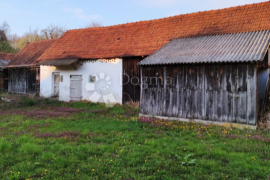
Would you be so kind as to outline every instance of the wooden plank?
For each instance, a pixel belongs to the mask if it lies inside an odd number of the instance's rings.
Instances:
[[[205,95],[204,90],[204,65],[198,65],[197,68],[197,87],[196,92],[197,104],[196,108],[197,106],[197,119],[203,119],[204,113],[204,93]]]
[[[163,108],[164,90],[163,92],[164,84],[164,69],[160,67],[157,70],[160,81],[158,81],[158,89],[157,89],[159,97],[158,98],[159,108],[157,113],[160,115],[162,115],[163,109]]]
[[[198,66],[196,65],[192,65],[191,67],[190,65],[190,70],[188,71],[190,71],[189,75],[190,73],[190,78],[192,83],[191,84],[191,105],[190,118],[193,119],[198,119],[197,104],[198,106],[198,91],[197,93],[198,85]]]
[[[185,94],[185,104],[184,108],[185,114],[185,118],[189,119],[190,117],[191,119],[191,90],[187,89],[186,88],[184,92]]]
[[[163,92],[163,100],[162,115],[165,116],[166,116],[167,108],[166,106],[167,102],[166,104],[167,98],[167,89],[166,91],[167,83],[167,76],[166,72],[167,74],[166,65],[165,67],[164,65],[163,70],[164,83],[163,88],[164,88],[162,92]]]
[[[219,65],[213,65],[212,71],[213,69],[213,75],[211,74],[212,83],[213,93],[212,91],[213,99],[212,97],[213,101],[213,111],[211,119],[213,121],[217,121],[218,115],[217,116],[218,106],[218,93],[220,84],[219,79]]]
[[[239,98],[238,102],[239,101],[238,105],[239,105],[238,117],[237,121],[238,120],[237,122],[242,124],[246,124],[247,122],[247,92],[241,92],[240,90],[239,95],[239,96],[238,100]]]
[[[182,77],[183,75],[182,80],[182,92],[181,96],[182,96],[181,102],[182,114],[182,118],[187,118],[187,104],[186,102],[188,101],[188,97],[186,96],[188,96],[187,92],[188,88],[187,79],[187,68],[188,67],[184,66],[182,68],[182,75],[183,73]]]
[[[207,83],[205,85],[206,92],[205,93],[205,99],[206,117],[205,115],[206,120],[210,120],[213,121],[214,119],[215,102],[215,92],[214,94],[215,88],[215,77],[214,79],[215,73],[215,66],[213,65],[208,65],[206,66],[205,67],[205,78]]]
[[[220,99],[218,101],[221,108],[221,117],[219,117],[219,121],[222,122],[227,122],[228,118],[228,92],[226,90],[227,82],[226,84],[226,79],[227,69],[228,65],[223,65],[221,66],[220,67],[220,94],[217,96],[220,96]]]
[[[215,113],[215,121],[222,122],[223,120],[223,90],[221,89],[217,90],[219,91],[215,91],[216,104]]]
[[[184,93],[185,91],[185,103],[184,105],[185,115],[187,119],[191,118],[191,114],[192,102],[191,85],[190,81],[193,81],[191,80],[192,76],[190,76],[190,65],[189,67],[188,65],[184,67],[185,75],[185,83],[187,87],[186,86]]]
[[[238,64],[237,66],[238,70],[237,81],[237,85],[236,89],[238,96],[238,107],[240,107],[236,109],[238,109],[238,113],[236,118],[236,122],[239,123],[246,124],[247,122],[246,114],[247,110],[247,103],[246,98],[247,100],[246,94],[247,88],[246,84],[247,84],[246,80],[247,74],[247,65],[245,64]]]
[[[231,65],[229,65],[227,66],[226,81],[226,90],[228,94],[227,93],[228,110],[227,114],[228,114],[227,122],[234,122],[234,108],[233,103],[234,105],[234,88],[235,76],[234,71],[235,67]]]
[[[239,101],[238,103],[239,94],[237,90],[238,76],[238,65],[236,64],[237,65],[233,66],[232,70],[232,74],[231,79],[233,87],[232,92],[233,90],[233,105],[232,118],[232,122],[237,122],[239,107]]]
[[[204,120],[212,120],[213,114],[213,91],[211,90],[207,90],[206,88],[205,93],[205,108],[206,110]]]
[[[183,65],[179,65],[178,68],[178,90],[179,88],[178,92],[179,90],[178,94],[179,98],[178,96],[178,117],[181,117],[179,118],[183,117],[183,113],[184,99],[183,85],[184,81],[184,68],[183,68],[184,66]]]
[[[143,114],[149,114],[151,113],[146,111],[146,106],[145,101],[146,97],[144,96],[146,96],[145,92],[144,85],[145,78],[142,77],[146,77],[145,74],[145,67],[142,66],[140,69],[141,79],[140,77],[141,81],[141,90],[140,105],[140,112]]]
[[[167,109],[166,114],[168,117],[172,117],[173,111],[172,113],[173,107],[173,79],[174,79],[173,76],[174,76],[173,73],[173,66],[166,66],[166,76],[167,80],[166,85],[166,107]]]
[[[254,64],[249,64],[247,68],[247,123],[251,125],[255,125],[256,124],[257,114],[257,72],[256,65]]]
[[[229,97],[229,93],[227,91],[223,90],[221,91],[223,91],[222,106],[223,110],[222,108],[222,122],[228,122],[229,112],[230,114],[229,109],[230,111],[229,104],[229,100],[228,102]]]
[[[178,66],[173,66],[173,84],[172,89],[173,87],[172,92],[172,116],[174,117],[178,117],[178,112],[179,100],[179,96],[178,81]]]

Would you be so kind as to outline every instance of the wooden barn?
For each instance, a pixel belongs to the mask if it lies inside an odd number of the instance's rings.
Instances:
[[[92,100],[96,101],[101,95],[94,96],[97,91],[86,91],[91,86],[87,83],[92,83],[90,77],[95,76],[97,72],[103,72],[107,74],[107,69],[109,61],[113,61],[117,58],[119,67],[121,65],[121,69],[112,65],[110,73],[117,74],[118,77],[113,77],[111,83],[120,86],[111,88],[112,94],[120,98],[119,103],[124,103],[128,101],[139,101],[140,93],[140,73],[137,63],[162,47],[173,39],[225,34],[246,32],[266,30],[270,30],[270,1],[266,2],[217,10],[215,10],[179,15],[171,17],[153,20],[130,23],[104,27],[69,30],[46,51],[39,59],[40,62],[51,76],[58,75],[65,77],[63,82],[60,82],[60,99],[69,100],[70,96],[69,88],[74,88],[68,85],[72,82],[71,76],[76,74],[80,76],[82,81],[79,89],[81,96],[77,98]],[[58,68],[59,61],[67,62],[68,61],[73,62],[75,68]],[[49,89],[44,88],[44,96],[50,95],[53,92]],[[41,86],[47,87],[52,82],[48,82]],[[54,69],[49,71],[48,64]],[[87,68],[88,72],[81,70]],[[103,62],[104,67],[99,63]],[[78,69],[77,73],[73,70]],[[75,64],[72,60],[76,61]]]
[[[52,45],[55,40],[46,40],[42,41],[28,43],[18,54],[16,54],[12,60],[6,67],[8,70],[8,75],[9,79],[8,84],[8,92],[10,93],[25,94],[34,94],[39,93],[40,87],[40,66],[37,65],[37,60],[44,52],[46,50]]]
[[[216,122],[225,122],[249,125],[256,125],[257,119],[263,104],[268,99],[269,77],[269,59],[270,30],[264,31],[258,31],[218,35],[176,39],[165,45],[165,46],[143,60],[139,64],[141,67],[141,92],[140,111],[142,116],[153,116],[183,120],[189,119]]]
[[[16,54],[6,53],[1,53],[0,51],[0,91],[1,91],[5,90],[4,91],[8,90],[8,70],[4,68],[7,66],[7,65],[15,55]],[[1,36],[0,38],[1,40]]]

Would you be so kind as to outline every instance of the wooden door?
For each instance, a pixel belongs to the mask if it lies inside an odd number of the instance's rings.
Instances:
[[[127,58],[123,58],[123,74],[122,78],[123,90],[123,97],[122,102],[123,104],[130,101],[133,102],[139,102],[140,100],[140,69],[138,65],[137,64],[144,58],[140,57],[125,57]]]
[[[53,96],[55,97],[59,97],[59,92],[60,78],[60,73],[53,73]]]
[[[82,76],[80,75],[71,75],[70,78],[70,101],[81,101],[82,99]]]

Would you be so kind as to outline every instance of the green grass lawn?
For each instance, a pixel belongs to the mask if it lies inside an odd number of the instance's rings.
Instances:
[[[204,179],[266,179],[270,172],[270,138],[268,132],[258,131],[233,129],[222,127],[208,126],[199,124],[157,120],[153,118],[138,118],[138,109],[126,106],[117,105],[112,108],[107,108],[103,105],[86,102],[70,103],[64,103],[47,100],[33,100],[24,98],[18,102],[12,103],[0,102],[0,179],[77,179],[81,180],[88,179]]]

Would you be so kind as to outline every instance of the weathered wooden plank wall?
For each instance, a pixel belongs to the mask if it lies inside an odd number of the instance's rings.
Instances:
[[[29,94],[39,93],[40,85],[40,68],[18,68],[14,69],[9,69],[8,72],[9,76],[8,87],[8,92],[12,93],[16,93]]]
[[[149,115],[181,118],[194,119],[199,119],[212,121],[238,123],[254,125],[256,124],[257,114],[257,71],[256,64],[204,64],[199,65],[185,65],[163,66],[144,66],[141,68],[142,80],[141,100],[140,105],[141,113]]]
[[[123,73],[122,77],[123,83],[123,104],[127,102],[131,101],[135,102],[140,101],[140,69],[138,65],[136,64],[139,62],[144,58],[142,57],[127,57],[123,58]]]
[[[8,69],[3,69],[3,88],[6,92],[8,89]]]
[[[4,88],[4,82],[3,73],[3,69],[0,69],[0,90],[3,90]]]

